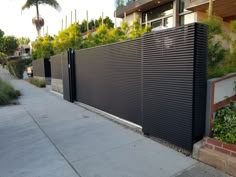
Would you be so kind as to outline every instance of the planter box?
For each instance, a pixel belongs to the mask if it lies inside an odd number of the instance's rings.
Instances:
[[[203,146],[206,148],[214,150],[228,155],[234,157],[236,157],[236,145],[228,144],[220,141],[213,138],[205,137],[203,141]]]
[[[236,145],[228,144],[217,140],[213,138],[205,137],[201,142],[196,144],[194,149],[194,153],[196,153],[192,155],[198,160],[209,165],[221,170],[235,177],[236,177]]]

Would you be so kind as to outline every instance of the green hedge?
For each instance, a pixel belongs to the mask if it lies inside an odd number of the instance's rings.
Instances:
[[[46,82],[43,80],[38,79],[34,78],[30,78],[29,81],[30,83],[40,88],[42,88],[46,87]]]
[[[16,59],[16,60],[9,61],[7,62],[7,66],[9,70],[10,73],[14,76],[20,79],[24,78],[23,77],[23,72],[24,74],[26,64],[24,60],[20,59]]]
[[[3,105],[10,104],[12,100],[16,99],[21,95],[19,91],[15,90],[10,84],[0,79],[0,105]]]

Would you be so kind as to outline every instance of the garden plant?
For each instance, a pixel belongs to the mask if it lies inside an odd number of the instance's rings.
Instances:
[[[46,82],[43,80],[42,80],[35,78],[29,78],[28,81],[32,84],[40,88],[45,88],[46,86]]]
[[[10,83],[6,82],[1,79],[0,80],[0,105],[6,105],[12,103],[12,101],[16,99],[21,95],[20,91],[14,89],[12,85]]]
[[[213,137],[221,141],[232,144],[236,144],[236,102],[231,101],[230,104],[218,110],[215,117],[213,127]],[[236,94],[236,82],[235,80],[235,84],[234,88]]]

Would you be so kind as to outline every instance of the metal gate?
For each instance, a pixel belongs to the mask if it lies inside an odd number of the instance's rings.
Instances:
[[[71,49],[70,48],[67,52],[67,56],[65,53],[64,55],[62,63],[63,63],[63,91],[64,99],[70,102],[74,102],[76,99],[76,84],[75,67],[75,51]]]

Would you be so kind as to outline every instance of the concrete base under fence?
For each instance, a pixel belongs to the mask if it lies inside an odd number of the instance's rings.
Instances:
[[[205,139],[199,142],[194,145],[193,154],[193,158],[194,158],[202,162],[214,167],[227,173],[235,177],[236,177],[236,157],[233,150],[235,149],[233,149],[229,150],[226,148],[224,148],[226,144],[220,142],[211,138],[203,138]],[[221,146],[221,148],[217,147],[220,146]],[[228,150],[230,153],[227,153]],[[233,144],[232,147],[234,147]],[[218,150],[221,149],[221,151]]]
[[[57,93],[63,94],[63,81],[61,79],[57,79],[51,78],[51,87],[52,91],[59,92]]]
[[[86,109],[94,112],[100,115],[105,117],[110,120],[116,123],[129,128],[133,130],[142,134],[142,128],[141,126],[126,120],[111,114],[98,109],[80,102],[74,102],[78,105]]]

